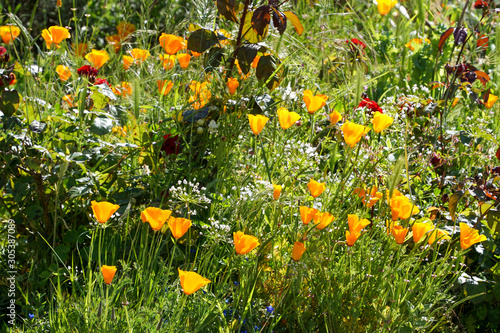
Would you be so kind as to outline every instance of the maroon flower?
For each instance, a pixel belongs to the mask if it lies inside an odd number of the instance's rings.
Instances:
[[[164,136],[165,141],[162,145],[161,150],[162,151],[167,155],[171,155],[173,154],[177,155],[179,152],[181,147],[179,139],[179,135],[172,136],[171,134],[168,134]]]
[[[5,47],[1,46],[0,47],[0,61],[4,62],[8,62],[10,58],[10,56],[7,52],[7,49]]]
[[[383,111],[379,105],[374,101],[373,101],[368,98],[365,98],[361,100],[358,106],[358,108],[366,107],[369,114],[371,114],[374,112],[378,112],[383,113]]]
[[[433,167],[433,168],[437,168],[443,164],[443,160],[439,155],[434,152],[433,153],[430,159],[430,162]]]
[[[111,86],[107,81],[106,79],[99,78],[98,77],[95,81],[94,85],[107,84],[110,88]]]
[[[91,83],[95,82],[98,71],[97,69],[89,65],[84,65],[77,70],[78,75],[82,76],[86,76]]]

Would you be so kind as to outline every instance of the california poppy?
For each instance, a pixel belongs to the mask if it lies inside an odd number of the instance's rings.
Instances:
[[[157,231],[161,229],[166,221],[171,217],[172,211],[168,210],[163,210],[159,208],[153,207],[149,207],[141,212],[141,218],[143,222],[148,222],[153,230]]]
[[[394,195],[390,200],[390,204],[392,215],[392,220],[397,220],[398,218],[403,219],[407,219],[412,215],[417,214],[420,212],[419,208],[410,201],[406,196],[402,195]]]
[[[186,47],[186,44],[184,43],[184,39],[181,37],[169,34],[162,33],[160,37],[159,38],[160,45],[162,46],[166,53],[170,55],[174,55],[179,51]]]
[[[114,52],[117,53],[120,51],[121,47],[122,39],[116,34],[108,36],[105,37],[105,38],[109,45],[110,44],[112,47]]]
[[[296,261],[300,260],[302,256],[306,249],[305,245],[301,242],[295,242],[294,245],[292,252],[292,258],[295,262]]]
[[[342,116],[339,112],[335,111],[333,111],[333,112],[329,114],[329,119],[331,124],[334,125],[339,122],[342,118]]]
[[[365,206],[370,208],[374,206],[383,196],[383,192],[378,192],[378,187],[374,186],[370,188],[370,192],[368,193],[365,189],[359,188],[354,189],[353,193],[357,195],[361,198],[364,205]]]
[[[12,44],[15,39],[20,35],[20,29],[16,26],[10,25],[6,25],[8,26],[0,26],[0,36],[2,40],[5,44]]]
[[[181,284],[183,291],[186,295],[190,295],[209,283],[212,282],[211,281],[194,272],[183,271],[178,268],[179,275]]]
[[[73,49],[75,56],[79,57],[83,57],[87,52],[88,51],[88,47],[87,43],[79,43],[76,45],[72,44]]]
[[[360,237],[361,233],[359,232],[351,232],[346,230],[346,241],[348,246],[353,246],[359,237]]]
[[[413,237],[413,239],[415,243],[419,242],[424,235],[429,231],[433,229],[434,229],[434,225],[431,223],[414,223],[412,227]]]
[[[243,232],[239,231],[234,233],[233,234],[234,244],[236,252],[241,255],[246,254],[250,252],[258,246],[261,245],[256,237],[249,235],[245,235]]]
[[[327,212],[319,212],[315,214],[314,219],[315,223],[320,223],[316,225],[316,229],[321,230],[325,228],[331,223],[335,220],[335,217],[331,214]]]
[[[236,93],[236,89],[238,88],[239,84],[238,80],[235,78],[229,78],[226,84],[227,84],[228,89],[230,94],[233,95]]]
[[[162,62],[163,67],[165,70],[169,70],[173,68],[175,64],[176,57],[175,55],[161,54],[160,53],[159,57]]]
[[[305,206],[300,206],[300,209],[299,207],[302,222],[306,225],[313,219],[318,212],[318,210],[314,208],[310,208]]]
[[[116,26],[117,32],[118,30],[118,35],[121,40],[124,40],[131,34],[136,30],[136,26],[134,24],[123,21]]]
[[[268,117],[261,115],[256,115],[248,114],[248,117],[250,125],[252,131],[255,135],[259,135],[262,130],[269,119]]]
[[[393,118],[385,114],[384,114],[377,112],[373,115],[372,122],[375,133],[379,133],[388,127],[393,123]]]
[[[180,238],[185,234],[192,224],[192,222],[188,219],[183,218],[179,217],[170,217],[168,220],[168,224],[170,231],[171,229],[172,234],[176,239]]]
[[[282,188],[282,186],[280,185],[273,185],[273,196],[274,200],[278,200],[281,194]]]
[[[311,178],[307,186],[312,196],[315,198],[322,194],[323,192],[326,188],[326,183],[320,183]]]
[[[468,225],[465,223],[460,223],[460,244],[461,248],[465,250],[474,244],[487,240],[486,236],[484,235],[479,235],[479,233],[477,229],[472,228]]]
[[[414,51],[414,45],[426,43],[426,44],[430,44],[431,43],[429,39],[425,38],[426,39],[418,38],[414,38],[416,39],[411,39],[407,44],[406,42],[405,47],[409,48],[410,50]]]
[[[360,220],[358,216],[352,214],[348,214],[348,224],[350,232],[354,233],[359,232],[365,227],[370,224],[370,221],[366,219],[362,219]]]
[[[108,54],[105,50],[97,50],[93,49],[92,51],[85,56],[85,59],[92,63],[92,64],[95,68],[100,69],[110,58]]]
[[[451,239],[448,232],[444,230],[438,229],[434,229],[430,231],[429,232],[428,244],[431,245],[435,242],[438,241],[447,240]]]
[[[57,48],[60,48],[59,44],[65,39],[67,39],[71,37],[69,30],[63,27],[56,26],[52,26],[47,29],[42,30],[41,36],[45,41],[48,49],[50,49],[53,43],[54,44],[55,44]]]
[[[72,75],[70,70],[69,67],[63,65],[59,65],[56,67],[56,71],[61,81],[67,81],[71,76]]]
[[[494,95],[490,93],[488,96],[488,99],[485,104],[484,104],[486,108],[491,108],[498,99],[498,96]]]
[[[294,112],[291,112],[287,109],[283,107],[280,107],[277,111],[279,122],[281,127],[285,130],[289,128],[294,124],[301,118],[300,115]]]
[[[129,69],[134,62],[134,58],[130,56],[123,55],[122,60],[123,67],[125,70]]]
[[[408,228],[404,228],[401,226],[394,226],[391,231],[391,232],[395,239],[398,244],[403,244],[406,236],[408,232]]]
[[[343,133],[345,142],[352,148],[360,141],[362,137],[366,135],[370,130],[370,128],[362,125],[360,125],[347,121],[342,125],[341,129]]]
[[[119,205],[112,204],[108,202],[100,202],[92,201],[91,204],[93,212],[95,217],[99,223],[106,223],[110,218],[120,207]]]
[[[378,0],[378,10],[381,15],[385,15],[397,4],[397,0]]]
[[[182,54],[177,54],[176,57],[178,61],[181,68],[184,69],[188,68],[190,62],[191,56],[190,54],[186,53],[180,53]]]
[[[117,267],[115,266],[111,266],[103,265],[101,268],[101,270],[104,280],[105,283],[109,285],[112,281],[117,270]]]
[[[150,56],[150,52],[147,50],[136,48],[135,48],[130,51],[130,53],[131,55],[137,64],[141,64],[143,62]]]
[[[329,97],[325,95],[322,94],[314,96],[311,90],[305,90],[303,93],[303,99],[306,105],[309,114],[310,113],[311,114],[318,110],[322,107],[326,105],[326,101],[327,101]]]
[[[173,86],[173,85],[172,81],[163,80],[158,80],[157,82],[159,93],[162,95],[167,95]]]

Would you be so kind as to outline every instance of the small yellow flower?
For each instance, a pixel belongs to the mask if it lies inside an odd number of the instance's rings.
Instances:
[[[165,223],[170,217],[173,211],[167,210],[163,210],[159,208],[153,207],[149,207],[141,212],[141,218],[143,222],[148,222],[153,230],[157,231],[161,229]]]
[[[315,216],[318,212],[318,210],[314,208],[310,208],[305,206],[300,206],[300,209],[299,207],[302,222],[306,225],[309,224],[312,219],[314,219]]]
[[[315,198],[322,194],[326,188],[326,183],[320,183],[311,178],[307,186],[312,196]]]
[[[111,266],[103,265],[101,268],[101,270],[104,280],[105,283],[109,285],[112,281],[117,270],[117,267],[115,266]]]
[[[67,29],[63,27],[56,26],[52,26],[47,29],[42,30],[42,34],[41,35],[42,37],[45,41],[48,49],[50,49],[53,43],[54,44],[55,44],[57,48],[60,48],[59,44],[65,39],[67,39],[71,37],[68,29]]]
[[[185,234],[192,224],[190,220],[188,219],[177,217],[170,217],[168,220],[168,224],[170,231],[171,229],[172,234],[176,239],[180,238]]]
[[[370,224],[370,221],[366,219],[362,219],[360,220],[357,215],[349,214],[348,215],[348,221],[349,231],[352,233],[362,232],[360,231],[365,227]]]
[[[194,272],[183,271],[178,268],[180,280],[181,285],[183,290],[186,295],[190,295],[209,283],[211,283],[211,281]]]
[[[314,96],[311,90],[305,90],[303,93],[303,99],[306,105],[308,112],[308,113],[312,114],[318,110],[322,107],[326,105],[326,101],[327,101],[329,97],[325,95],[322,94]]]
[[[391,9],[397,4],[397,0],[378,0],[378,10],[381,15],[385,15],[388,14]]]
[[[234,233],[233,232],[234,243],[237,254],[243,255],[248,253],[250,252],[258,246],[261,245],[256,237],[249,235],[245,235],[243,232],[239,231]]]
[[[294,112],[289,112],[288,109],[284,108],[285,107],[281,107],[277,110],[280,126],[285,130],[289,128],[294,124],[301,118],[300,115]]]
[[[329,114],[329,119],[332,125],[334,125],[339,122],[342,118],[342,116],[339,112],[335,111],[333,111],[333,112]]]
[[[254,135],[259,135],[262,130],[267,122],[268,122],[269,118],[262,115],[256,115],[248,114],[248,117],[250,125],[252,131]]]
[[[373,128],[376,133],[379,133],[388,127],[393,123],[393,118],[385,114],[383,114],[379,112],[375,112],[375,113],[372,119]]]
[[[295,261],[299,261],[301,258],[306,249],[305,245],[301,242],[295,242],[294,245],[292,252],[292,259]]]
[[[235,94],[237,89],[239,85],[239,83],[237,79],[235,78],[229,78],[226,84],[227,84],[228,89],[230,94],[233,95]]]
[[[70,78],[72,74],[69,68],[69,67],[63,65],[59,65],[56,67],[56,71],[59,76],[60,80],[64,82],[65,81],[66,81]]]
[[[461,248],[465,250],[474,244],[487,240],[486,236],[484,235],[479,235],[479,234],[478,230],[470,227],[465,223],[460,223],[460,244]]]
[[[92,63],[94,68],[100,69],[110,58],[108,54],[105,50],[97,50],[93,49],[92,51],[85,56],[85,59]]]
[[[92,201],[91,204],[93,212],[95,217],[99,223],[106,223],[110,218],[120,207],[119,205],[112,204],[108,202],[100,202]]]
[[[408,228],[404,228],[401,226],[394,226],[391,231],[391,232],[395,239],[398,244],[403,244],[405,240],[405,238],[408,232]]]
[[[365,126],[361,125],[360,125],[347,121],[342,125],[341,129],[343,133],[345,142],[352,148],[360,141],[362,137],[366,135],[370,130],[371,129]]]
[[[273,192],[273,196],[274,200],[278,200],[281,194],[282,188],[282,186],[280,185],[273,185],[274,190]]]

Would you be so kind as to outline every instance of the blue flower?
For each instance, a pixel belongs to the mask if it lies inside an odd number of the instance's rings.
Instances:
[[[30,313],[28,315],[30,320],[34,319],[35,315]]]
[[[274,309],[272,305],[268,305],[270,306],[266,307],[267,312],[271,314],[274,312]]]
[[[234,281],[234,285],[237,286],[239,285],[239,282],[238,281]]]

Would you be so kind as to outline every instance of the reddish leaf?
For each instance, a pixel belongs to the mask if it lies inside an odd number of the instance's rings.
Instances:
[[[273,23],[274,27],[278,29],[278,32],[282,35],[284,32],[286,28],[287,23],[287,19],[284,13],[272,7],[271,8],[273,12]]]
[[[285,11],[284,13],[287,18],[287,19],[291,21],[296,31],[299,36],[301,35],[304,29],[298,18],[293,12],[289,11]]]
[[[476,71],[474,72],[477,76],[477,79],[480,80],[483,85],[486,85],[487,82],[490,81],[490,77],[485,72],[481,71]]]
[[[251,23],[254,30],[256,31],[258,35],[262,36],[266,30],[270,22],[270,10],[271,6],[265,5],[256,9],[254,13],[253,14]]]
[[[432,84],[431,89],[436,89],[436,88],[445,86],[446,85],[442,82],[438,81],[434,81],[429,84]]]
[[[499,159],[500,161],[500,146],[496,152],[496,156],[498,160]]]
[[[483,35],[480,36],[477,41],[477,47],[480,47],[487,48],[489,44],[489,38],[483,34]]]
[[[438,48],[439,51],[442,52],[443,46],[445,42],[452,33],[454,32],[455,28],[450,28],[444,32],[441,36],[439,41]]]

